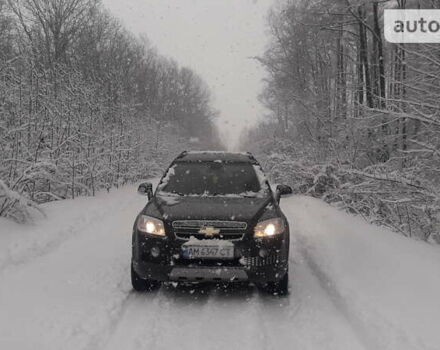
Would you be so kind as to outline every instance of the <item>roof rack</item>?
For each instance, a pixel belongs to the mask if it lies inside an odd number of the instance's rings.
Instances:
[[[176,158],[176,159],[180,159],[187,155],[189,153],[187,152],[189,151],[185,150],[179,154]]]

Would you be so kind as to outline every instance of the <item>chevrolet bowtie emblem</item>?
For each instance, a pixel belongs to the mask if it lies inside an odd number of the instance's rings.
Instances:
[[[220,229],[217,229],[213,227],[202,227],[198,232],[198,233],[203,234],[207,236],[211,236],[218,235],[220,233]]]

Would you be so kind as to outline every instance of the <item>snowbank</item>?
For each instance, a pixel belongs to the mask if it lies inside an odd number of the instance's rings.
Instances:
[[[0,221],[0,254],[2,265],[0,269],[0,349],[22,350],[33,349],[58,350],[99,349],[103,348],[100,341],[104,341],[120,317],[131,290],[129,274],[131,231],[135,217],[145,203],[145,197],[137,195],[135,186],[125,186],[110,193],[101,193],[96,197],[79,198],[51,203],[44,205],[48,218],[35,221],[33,225],[18,225],[4,220]]]
[[[133,193],[135,193],[134,186],[126,186],[130,189],[126,191],[99,192],[96,197],[80,197],[74,200],[65,200],[46,203],[39,206],[48,217],[35,216],[33,222],[26,224],[19,224],[5,218],[0,217],[0,270],[10,265],[15,265],[27,262],[56,248],[65,241],[79,234],[93,222],[102,220],[102,219],[132,202]]]
[[[334,208],[319,200],[307,197],[293,197],[284,202],[285,214],[290,218],[294,241],[300,248],[303,258],[310,266],[313,272],[341,310],[352,323],[359,326],[364,337],[370,345],[378,349],[440,349],[439,319],[440,313],[440,247],[405,238],[388,230],[370,225],[360,218],[353,217]]]

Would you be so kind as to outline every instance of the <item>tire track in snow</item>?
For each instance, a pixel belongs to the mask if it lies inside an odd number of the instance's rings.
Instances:
[[[180,327],[183,325],[176,325],[183,304],[179,301],[185,293],[185,291],[174,291],[173,288],[167,285],[163,285],[158,291],[141,293],[133,291],[129,299],[124,305],[118,321],[114,324],[109,332],[110,334],[105,341],[101,341],[99,345],[94,347],[93,343],[89,350],[96,349],[118,350],[122,348],[127,349],[152,348],[156,349],[167,348],[163,346],[163,342],[176,332],[171,329],[175,326]],[[179,338],[175,339],[179,344]],[[171,331],[171,335],[167,333]]]
[[[248,349],[260,349],[261,344],[266,342],[266,330],[262,329],[261,324],[261,315],[258,308],[258,292],[255,287],[244,283],[242,284],[221,285],[214,290],[213,296],[210,300],[213,312],[212,314],[214,319],[220,318],[221,327],[215,327],[211,336],[212,342],[216,343],[215,349],[223,349],[233,345],[229,341],[234,338],[233,348]],[[215,322],[216,325],[216,321],[207,319],[207,323]]]
[[[111,336],[116,332],[120,323],[123,319],[126,312],[129,304],[133,302],[137,297],[134,292],[130,291],[126,296],[121,302],[117,308],[117,310],[113,309],[112,315],[110,316],[110,320],[108,326],[104,330],[99,333],[92,336],[83,350],[93,350],[105,348],[106,344],[111,340]]]
[[[155,323],[154,327],[149,334],[149,339],[141,344],[146,348],[163,349],[167,349],[174,348],[177,344],[180,349],[191,349],[204,348],[199,346],[200,332],[205,330],[202,318],[198,315],[203,315],[209,307],[209,303],[211,299],[211,287],[206,285],[190,286],[166,284],[162,288],[162,297],[159,312],[159,318],[155,319]]]
[[[298,250],[313,275],[317,280],[322,289],[324,290],[335,307],[346,320],[348,324],[362,345],[367,350],[383,348],[383,344],[379,343],[375,334],[369,332],[365,325],[351,308],[344,298],[339,292],[337,287],[331,279],[325,272],[316,262],[313,257],[308,251],[307,247],[303,239],[299,238],[296,242],[300,245]]]
[[[213,285],[179,285],[175,287],[164,285],[157,294],[155,301],[151,306],[149,293],[141,294],[135,300],[131,300],[124,306],[126,310],[113,335],[105,344],[97,348],[109,350],[125,348],[126,349],[153,348],[158,350],[172,348],[178,345],[180,349],[223,349],[234,342],[234,347],[240,344],[240,348],[247,349],[260,349],[261,337],[266,338],[261,329],[261,315],[257,306],[258,296],[252,287],[238,287],[218,288]]]
[[[259,349],[270,349],[274,347],[274,343],[272,335],[267,330],[272,328],[267,319],[267,314],[266,295],[262,295],[263,292],[258,291],[259,295],[257,295],[257,309],[258,321],[257,328],[259,331],[259,336],[261,341]]]
[[[304,292],[309,286],[308,282],[296,277],[297,266],[295,247],[292,246],[289,261],[290,269],[289,278],[289,294],[284,296],[278,296],[270,294],[262,290],[258,291],[257,302],[260,327],[264,340],[261,345],[260,349],[288,348],[308,349],[314,342],[307,338],[306,336],[304,340],[303,328],[298,328],[296,324],[303,324],[301,317],[307,312],[307,308],[310,307],[304,299]]]
[[[273,321],[280,318],[280,311],[283,312],[285,308],[288,308],[287,313],[288,314],[287,318],[280,322],[291,322],[300,310],[301,304],[299,303],[294,303],[293,295],[295,285],[292,282],[292,276],[294,273],[294,268],[295,262],[294,257],[295,255],[291,246],[291,250],[289,256],[289,291],[288,295],[282,296],[273,295],[262,290],[257,290],[257,303],[259,326],[262,340],[263,339],[260,349],[271,349],[279,347],[278,341],[285,342],[286,333],[281,338],[279,333],[273,331]],[[294,305],[290,307],[292,302]]]
[[[144,333],[144,328],[149,326],[152,316],[157,314],[160,308],[161,290],[150,293],[141,294],[132,290],[126,299],[123,303],[118,314],[106,330],[105,336],[101,336],[95,344],[93,343],[85,350],[108,349],[131,349],[130,345],[133,345],[133,349],[138,349],[140,344],[137,344],[137,334],[131,337],[130,334],[135,333]]]
[[[158,307],[154,310],[152,310],[151,317],[153,318],[151,323],[146,322],[143,326],[147,328],[147,330],[144,335],[144,331],[143,327],[138,329],[136,336],[134,337],[135,345],[140,345],[133,348],[133,350],[137,348],[158,349],[159,340],[161,336],[160,334],[163,329],[164,320],[169,314],[171,310],[170,301],[165,294],[164,289],[163,291],[164,286],[162,286],[159,292],[158,299],[158,303],[154,305]],[[165,325],[166,328],[169,325]],[[143,332],[139,332],[140,329]],[[148,298],[148,293],[146,295]]]
[[[208,348],[213,349],[223,349],[228,346],[228,339],[234,339],[234,345],[244,349],[270,349],[291,344],[297,344],[305,349],[316,343],[302,333],[309,325],[297,329],[297,325],[304,320],[304,315],[309,312],[310,302],[304,299],[308,288],[321,285],[307,263],[297,263],[302,257],[299,252],[299,247],[295,247],[291,256],[292,275],[291,292],[289,296],[283,297],[272,296],[251,287],[230,286],[226,288],[216,288],[212,285],[182,286],[174,288],[170,285],[165,285],[156,293],[135,294],[129,298],[123,307],[119,320],[111,325],[111,329],[106,333],[112,333],[105,342],[92,344],[88,349],[137,349],[142,348],[167,349],[178,344],[180,349]],[[319,286],[323,299],[329,299],[327,290]],[[299,280],[295,279],[296,264],[300,270]],[[352,323],[349,319],[348,326],[351,333]],[[335,305],[336,311],[341,312],[340,306]],[[304,274],[311,277],[304,280]],[[352,332],[357,339],[358,332]],[[363,346],[369,350],[373,347]],[[332,299],[327,303],[334,304]],[[344,314],[341,318],[347,320]],[[300,319],[295,321],[299,315]]]

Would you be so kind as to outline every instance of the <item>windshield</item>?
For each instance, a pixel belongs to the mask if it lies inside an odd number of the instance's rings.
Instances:
[[[180,195],[191,195],[220,196],[230,195],[255,197],[259,194],[263,194],[267,190],[267,186],[260,180],[253,165],[252,164],[215,162],[185,163],[178,163],[171,167],[162,181],[158,191]]]

